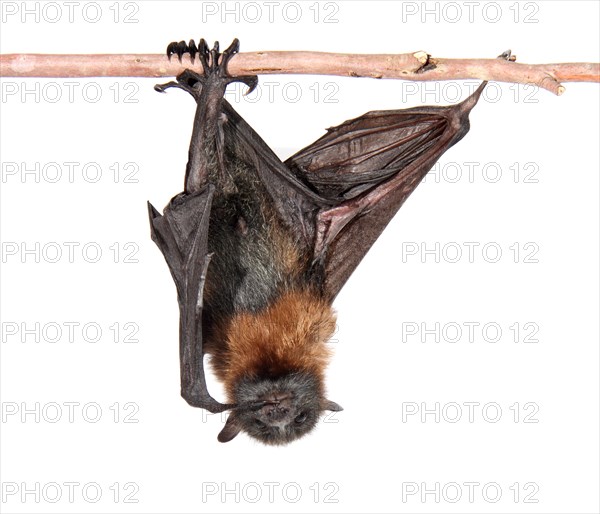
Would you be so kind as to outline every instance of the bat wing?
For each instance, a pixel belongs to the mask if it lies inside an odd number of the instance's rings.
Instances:
[[[322,194],[309,183],[290,172],[290,168],[286,166],[249,124],[243,119],[227,101],[223,100],[222,106],[226,121],[223,123],[224,139],[228,141],[227,148],[234,153],[236,158],[248,163],[250,168],[256,171],[263,185],[269,193],[281,218],[296,235],[300,244],[306,247],[312,247],[314,241],[316,217],[319,211],[336,205],[337,200],[328,198]]]
[[[319,209],[314,226],[314,261],[324,267],[324,291],[330,298],[334,298],[383,230],[404,202],[443,153],[462,138],[469,130],[468,116],[485,86],[485,81],[475,93],[459,104],[445,107],[420,107],[400,110],[374,111],[330,129],[317,141],[289,158],[285,163],[295,176],[320,196],[322,203],[331,205]]]
[[[169,267],[176,286],[180,311],[180,360],[181,394],[190,405],[206,409],[213,413],[228,410],[231,406],[219,403],[210,396],[207,390],[203,362],[204,354],[203,350],[202,327],[203,289],[210,256],[207,252],[208,226],[212,198],[214,190],[213,186],[208,186],[204,191],[191,195],[179,195],[173,198],[161,214],[148,202],[152,239],[161,250]]]
[[[236,142],[231,146],[237,157],[251,164],[272,197],[281,217],[295,234],[298,241],[313,253],[313,267],[323,270],[314,275],[322,278],[321,288],[326,297],[334,298],[400,207],[443,153],[461,139],[469,130],[469,113],[476,104],[485,86],[485,81],[472,95],[459,104],[440,107],[420,107],[400,110],[374,111],[330,129],[323,137],[294,155],[283,163],[255,131],[227,102],[223,100],[223,111],[227,118],[223,126],[225,140]]]

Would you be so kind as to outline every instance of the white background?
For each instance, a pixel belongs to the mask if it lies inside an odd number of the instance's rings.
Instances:
[[[161,209],[182,187],[194,106],[192,98],[178,90],[159,96],[151,87],[164,79],[97,79],[47,80],[4,78],[1,120],[2,199],[2,453],[3,512],[357,512],[598,512],[598,379],[599,97],[597,84],[567,84],[563,97],[529,87],[493,83],[471,116],[471,133],[444,155],[436,171],[415,191],[336,299],[339,326],[328,376],[329,396],[346,409],[322,422],[312,435],[285,448],[264,447],[242,435],[224,446],[215,440],[224,420],[189,407],[179,396],[178,315],[175,289],[162,256],[149,237],[145,200]],[[423,50],[440,57],[490,58],[509,48],[525,63],[598,61],[598,2],[509,2],[433,3],[353,2],[252,4],[183,2],[100,3],[100,14],[86,1],[73,6],[71,23],[67,3],[25,3],[35,13],[22,18],[22,2],[3,2],[1,53],[162,53],[169,41],[202,37],[225,45],[238,36],[243,50],[313,50],[358,53],[399,53]],[[228,99],[283,159],[320,136],[325,128],[374,109],[393,109],[427,103],[447,104],[465,97],[477,82],[417,85],[399,81],[308,76],[261,76],[262,96],[255,101]],[[138,167],[132,183],[123,183],[126,162]],[[441,334],[413,334],[424,323]],[[421,244],[434,251],[439,242],[439,256],[420,253]],[[98,246],[103,252],[97,263],[88,262]],[[67,162],[80,163],[69,178]],[[136,326],[135,343],[123,342]],[[471,263],[465,242],[476,248]],[[72,341],[66,323],[75,323]],[[122,170],[115,184],[114,163]],[[23,255],[21,243],[35,252]],[[467,322],[476,328],[470,340]],[[210,388],[221,399],[218,383]],[[75,250],[70,263],[67,243]],[[94,326],[102,330],[96,344]]]

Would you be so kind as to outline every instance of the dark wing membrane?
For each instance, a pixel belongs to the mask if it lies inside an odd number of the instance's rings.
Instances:
[[[212,199],[214,190],[213,186],[208,186],[204,191],[193,195],[179,195],[173,198],[162,215],[150,204],[148,204],[152,240],[157,244],[164,256],[176,285],[180,310],[180,348],[181,394],[190,405],[208,410],[214,413],[230,409],[230,405],[220,403],[211,397],[207,389],[203,364],[202,313],[202,299],[205,277],[210,258],[207,252],[208,226]]]
[[[236,158],[243,160],[256,170],[262,183],[269,192],[282,219],[295,234],[299,242],[308,247],[312,247],[314,238],[315,219],[320,209],[334,205],[334,201],[329,201],[291,173],[289,169],[254,130],[233,108],[227,101],[223,100],[222,108],[225,118],[223,125],[224,137],[227,141],[226,149],[234,153]]]
[[[292,156],[285,163],[298,177],[303,178],[324,197],[336,200],[351,198],[390,177],[428,151],[446,128],[448,120],[435,114],[427,115],[417,113],[411,114],[400,111],[373,111],[353,120],[348,121],[337,127],[328,129],[328,133],[311,145]]]
[[[468,113],[476,103],[483,88],[483,84],[471,97],[457,105],[445,107],[424,107],[390,111],[374,111],[329,130],[326,135],[288,159],[285,163],[298,179],[304,182],[321,196],[336,205],[321,210],[317,218],[314,252],[315,262],[324,267],[325,278],[324,291],[327,296],[334,298],[372,245],[404,202],[443,153],[462,138],[469,130]]]

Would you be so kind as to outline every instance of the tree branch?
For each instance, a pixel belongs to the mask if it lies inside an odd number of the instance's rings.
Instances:
[[[347,54],[295,51],[266,51],[237,54],[232,60],[229,69],[232,75],[267,74],[307,74],[400,79],[418,81],[461,79],[480,79],[514,83],[533,84],[559,95],[565,91],[560,82],[600,82],[600,63],[567,63],[528,65],[497,59],[452,59],[434,58],[422,51],[404,54]],[[183,56],[183,63],[179,63],[175,56],[170,62],[165,55],[147,54],[100,54],[80,55],[24,54],[0,54],[0,76],[5,77],[156,77],[175,76],[188,67],[202,72],[198,60],[193,66],[187,54]]]

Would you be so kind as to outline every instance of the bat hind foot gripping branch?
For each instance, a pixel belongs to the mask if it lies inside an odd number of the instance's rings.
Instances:
[[[231,82],[244,82],[248,87],[247,95],[253,91],[258,83],[257,75],[248,75],[233,77],[228,72],[228,64],[232,57],[239,52],[239,41],[236,37],[227,49],[219,53],[219,41],[215,42],[210,50],[205,40],[201,39],[197,47],[193,39],[187,44],[183,41],[170,43],[167,48],[167,55],[169,59],[175,54],[181,63],[183,54],[188,53],[193,64],[197,55],[202,66],[203,74],[187,69],[177,76],[177,82],[172,81],[164,84],[157,84],[154,89],[159,92],[163,92],[170,87],[177,87],[188,92],[198,101],[200,93],[197,83],[206,86],[208,82],[223,89]]]

